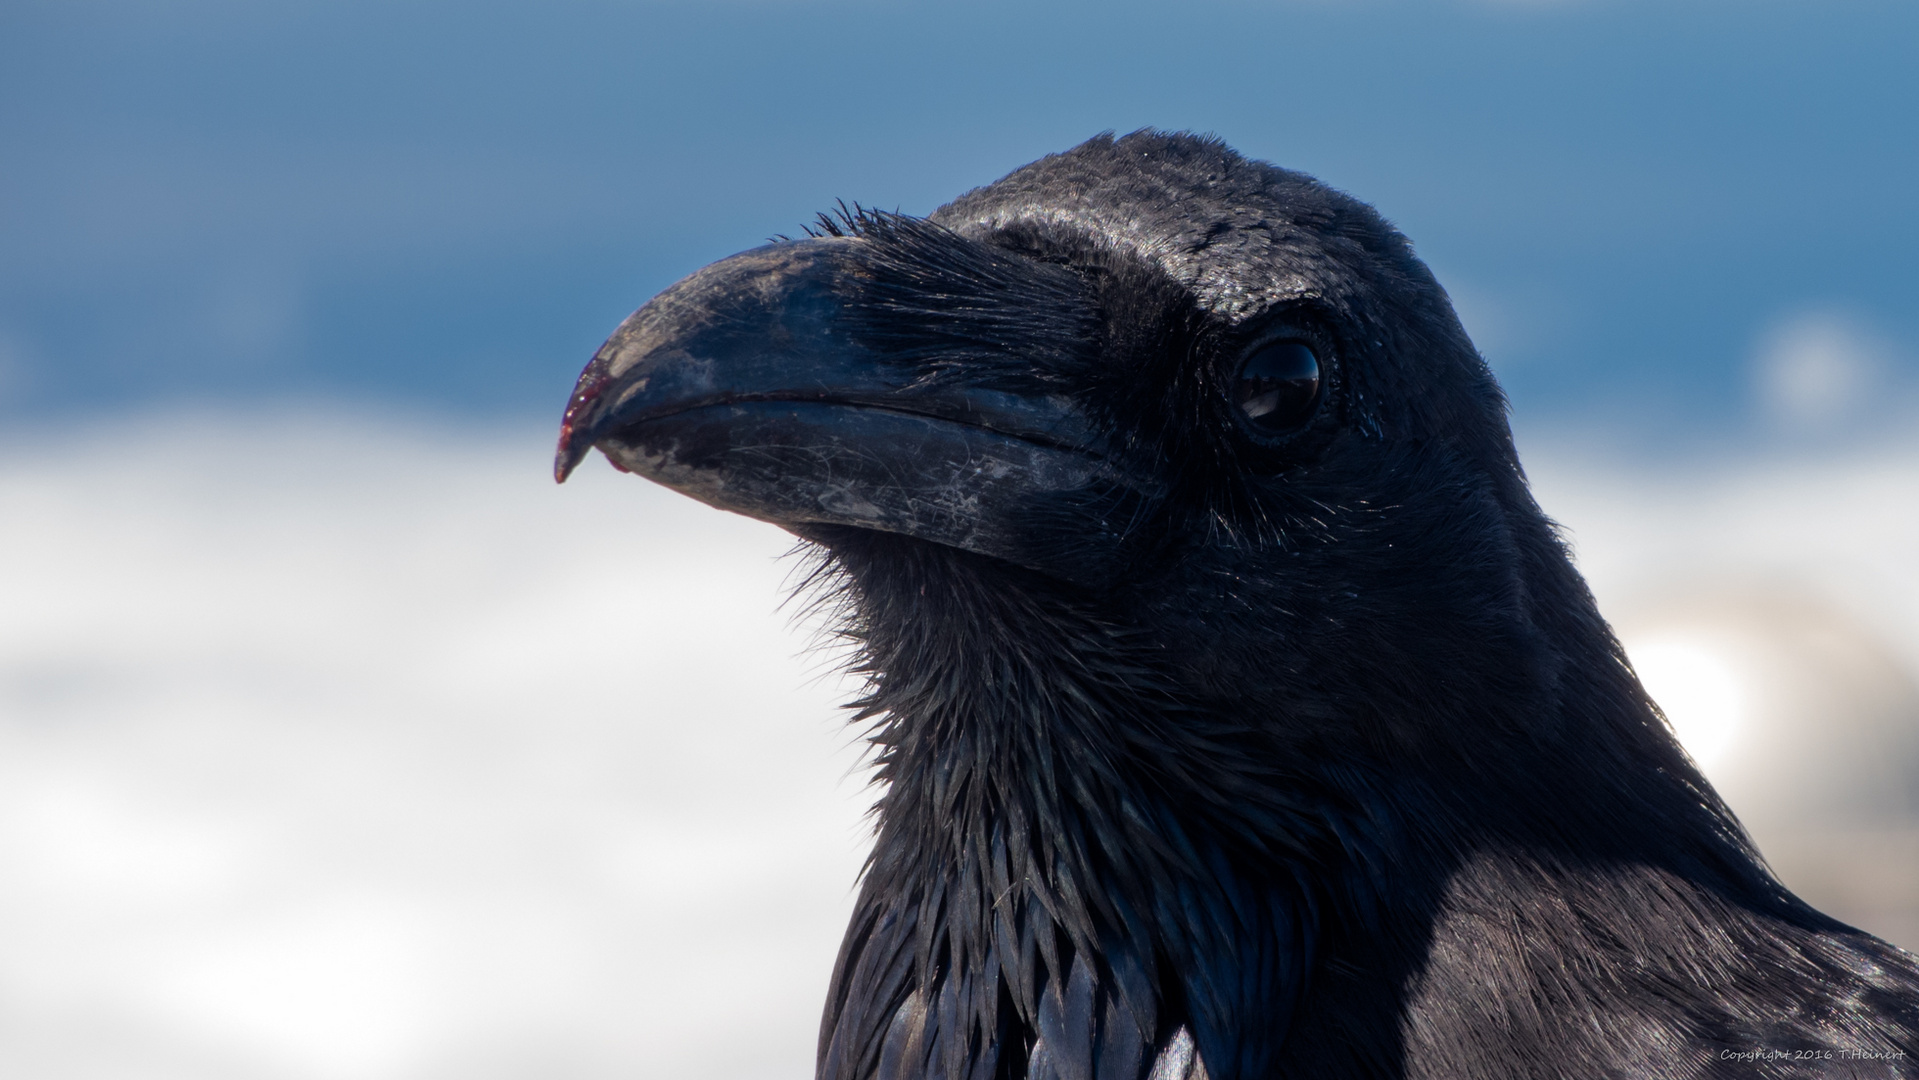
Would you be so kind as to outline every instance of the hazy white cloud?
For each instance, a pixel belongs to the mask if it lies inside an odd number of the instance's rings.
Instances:
[[[1801,433],[1829,431],[1860,416],[1873,406],[1875,393],[1883,388],[1891,351],[1889,345],[1860,318],[1839,310],[1824,309],[1802,312],[1783,319],[1763,334],[1754,362],[1753,374],[1760,405],[1768,420],[1787,430]]]
[[[1478,350],[1485,356],[1495,371],[1502,371],[1534,359],[1541,345],[1562,339],[1568,314],[1566,298],[1535,282],[1504,282],[1495,286],[1471,280],[1458,273],[1441,273],[1454,309]]]
[[[300,287],[285,270],[258,265],[236,265],[209,282],[199,335],[219,351],[217,359],[256,366],[292,351],[303,320],[304,298]]]
[[[346,419],[213,413],[128,423],[0,450],[0,596],[0,971],[0,1074],[60,1080],[468,1080],[634,1076],[808,1077],[817,1015],[864,846],[859,752],[835,707],[849,692],[783,612],[786,536],[591,464],[563,489],[548,479],[548,437]],[[1741,687],[1741,701],[1715,704],[1710,684],[1680,682],[1734,716],[1713,774],[1731,793],[1820,740],[1838,744],[1826,781],[1859,786],[1862,753],[1898,763],[1897,725],[1919,649],[1919,452],[1648,474],[1598,470],[1548,446],[1531,461],[1544,505],[1571,526],[1582,564],[1627,640],[1706,651]],[[1908,834],[1882,813],[1866,842],[1855,826],[1873,807],[1835,804],[1822,787],[1800,800],[1827,830],[1817,850],[1872,854]],[[1809,735],[1801,706],[1824,695],[1845,713]],[[1796,714],[1757,711],[1771,670]],[[1859,909],[1891,933],[1905,908],[1876,899]]]
[[[1480,352],[1489,358],[1505,355],[1522,345],[1527,337],[1519,314],[1502,294],[1464,282],[1455,281],[1446,288],[1459,319]]]

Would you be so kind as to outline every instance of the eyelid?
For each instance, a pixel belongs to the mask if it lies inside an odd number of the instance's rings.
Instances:
[[[1263,347],[1282,341],[1297,341],[1308,345],[1318,354],[1323,356],[1330,351],[1330,343],[1326,335],[1320,331],[1309,320],[1283,319],[1265,325],[1255,334],[1245,339],[1245,344],[1237,351],[1242,358]]]

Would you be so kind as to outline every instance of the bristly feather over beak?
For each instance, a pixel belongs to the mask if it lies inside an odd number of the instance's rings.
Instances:
[[[565,413],[554,467],[562,482],[593,447],[601,449],[613,464],[726,510],[771,522],[805,536],[810,525],[847,526],[905,534],[1073,578],[1036,543],[1029,523],[1043,519],[1051,531],[1063,505],[1105,530],[1142,485],[1115,466],[1072,398],[1044,387],[993,385],[947,378],[901,358],[901,349],[876,348],[860,315],[885,267],[876,267],[872,242],[856,237],[824,237],[768,245],[713,264],[667,289],[628,318],[584,369]]]

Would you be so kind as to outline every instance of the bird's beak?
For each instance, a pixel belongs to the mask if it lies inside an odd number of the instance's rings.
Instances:
[[[1040,533],[1058,529],[1059,507],[1115,503],[1110,494],[1129,485],[1100,452],[1079,409],[1067,397],[1016,394],[923,377],[864,344],[848,308],[859,297],[865,241],[848,237],[777,243],[717,262],[667,289],[627,319],[585,367],[563,419],[555,475],[561,482],[594,446],[614,464],[712,505],[808,534],[808,525],[830,524],[905,534],[1054,572]]]

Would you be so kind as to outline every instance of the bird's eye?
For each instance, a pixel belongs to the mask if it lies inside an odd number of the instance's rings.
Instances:
[[[1236,378],[1234,399],[1245,423],[1256,434],[1270,436],[1289,434],[1302,428],[1311,417],[1319,397],[1321,374],[1318,359],[1309,344],[1296,340],[1279,340],[1257,347],[1245,359]]]

